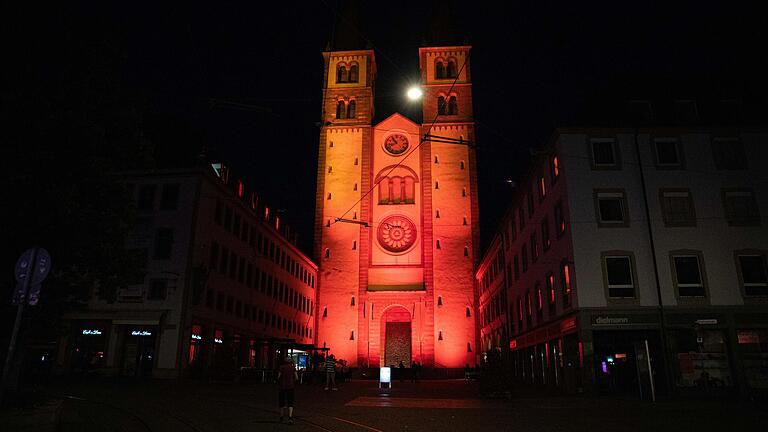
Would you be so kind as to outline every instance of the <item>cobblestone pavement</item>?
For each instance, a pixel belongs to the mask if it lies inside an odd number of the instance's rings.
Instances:
[[[128,432],[165,431],[213,432],[218,431],[324,431],[328,432],[427,431],[663,431],[694,430],[698,431],[763,430],[768,419],[767,407],[726,401],[663,401],[654,405],[638,401],[602,398],[536,396],[518,393],[511,399],[485,399],[478,397],[477,383],[460,380],[449,381],[395,382],[393,389],[379,389],[375,381],[340,382],[339,391],[324,391],[320,385],[300,385],[296,393],[295,425],[280,424],[278,420],[277,391],[275,384],[249,383],[211,383],[199,381],[138,381],[111,379],[90,379],[83,381],[61,381],[46,387],[58,408],[56,417],[59,431],[124,431]],[[16,428],[25,415],[17,411],[12,418],[0,412],[0,431],[37,430],[33,428]]]

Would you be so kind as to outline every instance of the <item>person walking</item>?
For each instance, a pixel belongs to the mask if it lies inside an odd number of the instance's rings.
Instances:
[[[405,366],[403,361],[401,360],[399,363],[398,367],[399,371],[398,369],[399,378],[400,382],[403,382],[405,377],[404,378],[405,372]]]
[[[294,402],[295,382],[299,379],[296,370],[290,357],[286,356],[279,368],[277,379],[279,386],[279,396],[280,418],[280,422],[283,423],[286,413],[288,417],[287,424],[293,424],[293,420],[292,416],[294,407]]]
[[[336,363],[334,355],[330,354],[326,360],[325,364],[326,376],[326,385],[324,390],[329,390],[330,386],[334,391],[338,390],[336,384],[335,369]]]

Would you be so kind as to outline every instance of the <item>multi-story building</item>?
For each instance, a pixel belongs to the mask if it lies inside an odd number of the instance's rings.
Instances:
[[[508,319],[511,366],[518,380],[572,391],[596,389],[650,394],[649,368],[653,371],[655,391],[723,393],[721,392],[768,389],[768,280],[766,275],[768,187],[761,165],[768,160],[768,132],[759,129],[667,128],[559,129],[534,163],[525,182],[520,185],[495,241],[476,277],[489,294],[481,296],[481,310],[486,314],[496,283],[487,271],[502,248],[508,280]]]
[[[419,48],[424,124],[418,124],[396,112],[376,125],[371,125],[376,67],[373,50],[329,51],[324,53],[324,95],[319,148],[317,195],[315,253],[319,261],[317,342],[354,367],[373,367],[418,361],[426,366],[456,370],[476,362],[476,324],[473,274],[479,237],[475,153],[468,144],[474,141],[469,45]]]
[[[65,315],[71,331],[63,337],[60,345],[59,364],[67,370],[98,370],[105,374],[144,375],[171,377],[200,372],[231,371],[240,366],[270,368],[275,360],[276,350],[288,347],[310,353],[314,339],[314,309],[317,266],[292,243],[286,224],[239,181],[232,179],[226,167],[216,164],[204,169],[177,169],[123,173],[120,178],[135,199],[137,224],[126,246],[135,255],[139,269],[132,284],[124,287],[112,286],[105,282],[92,293],[85,310]]]
[[[501,236],[496,236],[486,251],[476,271],[476,280],[479,297],[479,331],[482,351],[487,352],[493,350],[503,352],[509,338],[507,323],[507,304],[508,276],[505,272],[505,256]]]

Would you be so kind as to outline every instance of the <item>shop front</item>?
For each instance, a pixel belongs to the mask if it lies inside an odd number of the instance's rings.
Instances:
[[[591,381],[592,387],[596,392],[646,399],[651,399],[654,394],[666,394],[668,390],[665,382],[664,357],[658,318],[657,314],[640,313],[628,311],[623,313],[591,313],[589,319],[589,329],[585,332],[588,360],[591,364],[586,379]]]
[[[128,376],[145,377],[152,376],[152,372],[156,361],[158,326],[141,326],[123,325],[122,328],[122,356],[120,368],[121,375]]]
[[[107,359],[108,343],[112,328],[111,323],[104,321],[86,321],[78,323],[72,327],[73,333],[70,337],[72,350],[69,364],[70,370],[74,373],[92,373],[104,368],[107,364]]]
[[[575,393],[581,390],[582,384],[581,371],[583,367],[583,358],[581,354],[576,315],[571,315],[558,321],[512,339],[509,342],[511,362],[511,370],[516,381],[568,393]]]

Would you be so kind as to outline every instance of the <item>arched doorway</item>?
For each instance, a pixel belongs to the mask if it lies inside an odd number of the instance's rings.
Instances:
[[[412,355],[412,321],[410,312],[402,306],[394,306],[387,309],[382,316],[381,335],[383,349],[383,366],[388,366],[397,367],[401,360],[406,367],[410,367]]]

